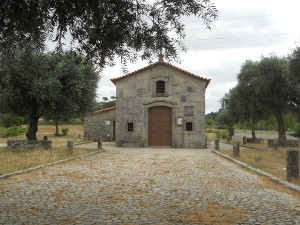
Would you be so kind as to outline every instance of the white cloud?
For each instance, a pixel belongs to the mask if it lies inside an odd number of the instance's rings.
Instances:
[[[181,53],[180,56],[182,60],[182,64],[173,64],[177,66],[200,76],[212,79],[206,93],[206,113],[219,110],[220,105],[219,100],[228,90],[236,85],[236,76],[243,62],[248,59],[257,60],[262,56],[273,52],[279,55],[287,55],[295,45],[294,41],[300,42],[300,25],[299,27],[300,15],[299,11],[300,5],[300,0],[285,0],[284,2],[271,0],[253,0],[249,1],[233,0],[213,0],[220,13],[219,18],[212,26],[212,30],[205,29],[203,23],[194,18],[184,18],[183,20],[186,26],[186,41],[184,41],[188,49],[186,53]],[[102,101],[102,97],[111,97],[115,92],[115,85],[109,80],[123,75],[122,67],[117,64],[114,68],[104,68],[98,90],[98,99]],[[131,72],[148,65],[147,62],[138,61],[136,64],[128,64],[128,70]]]

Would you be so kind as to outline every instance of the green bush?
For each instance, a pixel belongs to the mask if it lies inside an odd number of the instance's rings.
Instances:
[[[19,135],[27,132],[27,129],[26,128],[22,128],[15,126],[13,127],[11,127],[6,129],[6,133],[5,136],[8,137],[18,136]]]
[[[210,119],[206,120],[206,125],[208,125],[209,126],[214,124],[214,120]]]
[[[24,118],[20,117],[10,114],[0,114],[0,124],[5,127],[9,128],[10,127],[17,126],[21,126],[24,122]]]
[[[295,134],[295,136],[300,138],[300,123],[297,123],[294,128]]]
[[[67,136],[67,135],[69,131],[69,129],[67,128],[62,128],[62,136]]]
[[[222,139],[226,139],[229,135],[229,132],[227,130],[223,131],[222,130],[218,130],[215,132],[217,137]]]

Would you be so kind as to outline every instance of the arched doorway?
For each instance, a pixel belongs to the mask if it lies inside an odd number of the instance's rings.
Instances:
[[[158,106],[150,108],[149,107],[148,116],[148,146],[172,146],[172,109],[168,107],[162,106]]]

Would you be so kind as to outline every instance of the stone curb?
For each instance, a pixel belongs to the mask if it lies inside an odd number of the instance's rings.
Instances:
[[[226,155],[221,153],[214,150],[212,150],[210,151],[225,158],[235,163],[247,168],[256,173],[259,175],[261,175],[269,178],[274,182],[294,191],[295,191],[300,194],[300,187],[296,185],[280,179],[268,173],[262,171],[258,169],[251,167],[244,163],[234,159]]]
[[[75,157],[69,158],[62,160],[57,161],[43,165],[42,165],[35,167],[27,169],[28,170],[18,171],[16,172],[3,175],[0,176],[0,180],[6,179],[14,175],[18,175],[27,173],[46,167],[51,166],[62,163],[76,159],[85,157],[91,155],[95,154],[106,151],[102,149],[94,152],[93,152],[82,155],[77,156]]]
[[[240,147],[242,147],[246,148],[259,150],[270,151],[270,149],[260,148],[255,147],[251,146],[244,145],[240,145]],[[232,145],[231,143],[227,142],[219,142],[222,143]]]

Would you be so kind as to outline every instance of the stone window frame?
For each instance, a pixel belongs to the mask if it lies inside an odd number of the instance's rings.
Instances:
[[[127,125],[127,131],[129,132],[133,132],[134,130],[134,126],[133,122],[128,122]]]
[[[165,93],[165,81],[159,80],[157,81],[156,82],[156,93],[158,94]]]
[[[169,86],[170,84],[169,80],[169,77],[159,76],[155,78],[152,78],[152,97],[168,97],[169,95],[169,88],[170,90]],[[163,81],[165,85],[165,92],[163,93],[157,93],[157,82],[159,81]]]
[[[193,127],[194,129],[193,122],[186,122],[186,129],[184,130],[189,131],[194,131],[194,130]]]

